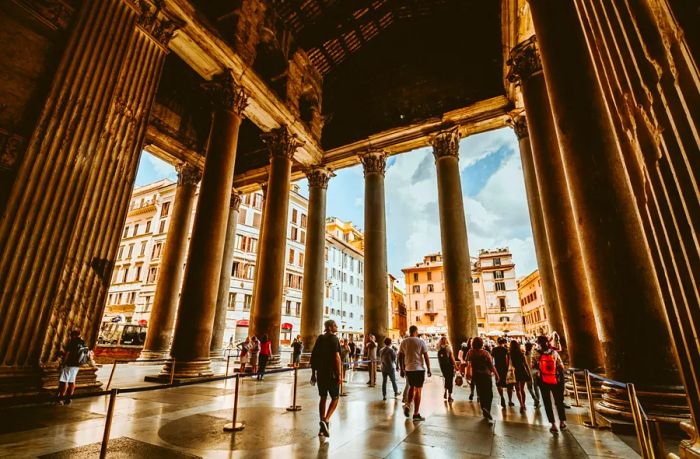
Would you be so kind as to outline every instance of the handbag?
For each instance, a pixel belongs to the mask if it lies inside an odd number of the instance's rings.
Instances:
[[[465,371],[465,377],[466,379],[471,381],[473,378],[473,370],[471,362],[468,362]]]
[[[462,376],[458,373],[455,378],[454,384],[459,387],[463,385],[463,380]]]
[[[515,368],[511,365],[513,364],[509,364],[506,375],[506,381],[505,379],[506,384],[515,384],[517,381],[515,373]]]

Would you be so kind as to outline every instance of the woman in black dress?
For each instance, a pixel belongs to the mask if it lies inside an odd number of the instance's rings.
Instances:
[[[497,342],[498,344],[491,352],[494,360],[494,364],[498,375],[497,389],[500,396],[502,408],[506,408],[505,399],[504,400],[503,388],[507,388],[508,398],[509,402],[508,403],[509,406],[515,406],[512,401],[513,389],[514,384],[508,384],[506,380],[508,371],[509,361],[507,345],[507,339],[500,337]]]
[[[453,402],[452,394],[456,363],[452,348],[449,344],[448,339],[444,336],[442,336],[438,344],[438,360],[441,371],[444,378],[444,398],[449,402]]]
[[[516,381],[515,386],[515,390],[520,406],[520,410],[521,412],[525,411],[525,386],[527,382],[531,381],[531,377],[527,360],[519,342],[515,340],[510,341],[509,354],[509,363],[514,369]]]

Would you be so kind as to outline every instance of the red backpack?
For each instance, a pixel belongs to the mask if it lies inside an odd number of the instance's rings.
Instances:
[[[554,357],[552,353],[545,353],[541,355],[539,362],[540,376],[543,383],[548,384],[555,385],[558,383],[557,378],[557,372],[556,363]]]

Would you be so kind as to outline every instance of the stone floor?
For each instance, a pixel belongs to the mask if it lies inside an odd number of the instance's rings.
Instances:
[[[186,458],[193,457],[229,458],[432,458],[534,458],[639,457],[633,450],[611,432],[590,430],[582,425],[585,415],[583,409],[568,410],[570,431],[556,435],[548,433],[543,409],[537,410],[530,404],[524,415],[515,406],[504,410],[494,406],[495,425],[489,425],[480,418],[477,402],[468,402],[465,388],[457,388],[455,401],[449,405],[442,399],[442,377],[434,376],[427,381],[422,411],[427,421],[416,424],[403,416],[400,400],[382,401],[380,388],[366,387],[367,372],[354,372],[332,422],[330,439],[318,438],[317,389],[308,384],[308,371],[301,371],[298,402],[304,409],[297,412],[285,411],[291,402],[292,374],[270,375],[262,383],[249,378],[241,380],[239,419],[247,424],[243,431],[233,434],[223,432],[223,425],[230,421],[233,398],[233,381],[227,381],[120,395],[117,401],[108,457]],[[107,397],[75,400],[71,406],[48,406],[16,408],[0,410],[0,457],[42,457],[51,458],[98,457],[107,406]],[[155,372],[156,367],[128,366],[117,370],[112,387],[142,385],[143,375]],[[110,370],[107,366],[100,373],[104,381]]]

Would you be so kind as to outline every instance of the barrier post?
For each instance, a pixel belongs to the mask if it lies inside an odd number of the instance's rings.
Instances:
[[[230,352],[229,355],[227,357],[226,368],[225,372],[225,376],[227,377],[229,372],[230,358]]]
[[[369,387],[375,387],[376,383],[375,381],[376,375],[376,371],[375,364],[374,360],[370,360],[369,367],[370,376],[369,381]]]
[[[113,365],[105,390],[108,391],[110,390],[111,382],[112,384],[113,377],[115,373],[118,362],[118,360],[114,360]]]
[[[292,405],[286,408],[288,409],[285,410],[293,412],[298,411],[300,411],[302,407],[296,404],[297,400],[297,392],[298,372],[298,368],[294,366],[293,389],[293,394]]]
[[[110,394],[108,408],[105,421],[105,425],[103,435],[100,452],[100,459],[104,459],[107,455],[108,445],[113,417],[116,398],[119,389],[111,389]]]
[[[649,447],[649,440],[647,437],[647,426],[641,412],[635,386],[633,383],[628,383],[627,386],[628,399],[630,404],[630,408],[638,441],[640,448],[641,456],[646,459],[652,457],[653,453]]]
[[[223,430],[226,432],[233,432],[240,431],[244,429],[244,424],[237,422],[238,399],[239,391],[240,375],[235,375],[235,381],[234,400],[233,407],[232,422],[224,425]]]
[[[345,379],[346,375],[346,371],[350,368],[348,364],[346,369],[346,363],[341,366],[343,372],[342,376],[340,380],[339,395],[341,396],[345,396],[349,395],[345,392],[344,387]]]
[[[661,423],[656,419],[646,419],[645,421],[648,433],[647,440],[649,452],[652,459],[660,459],[665,457],[665,447],[661,430]]]
[[[171,385],[173,385],[174,381],[174,377],[176,365],[176,360],[177,359],[173,358],[171,360],[171,367],[169,383]]]
[[[575,405],[573,406],[580,407],[581,407],[576,377],[576,372],[571,370],[573,388],[574,392],[575,400]]]
[[[593,393],[590,378],[590,373],[586,368],[584,371],[584,375],[589,405],[590,426],[597,429],[598,425],[596,419],[595,402],[593,397]]]

